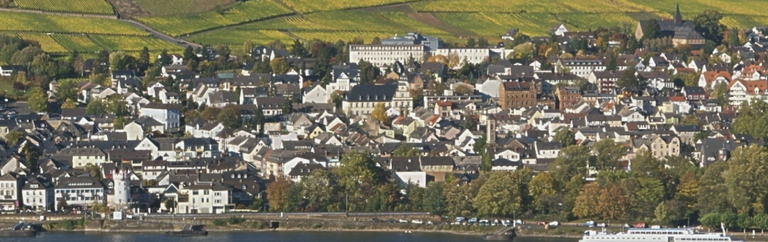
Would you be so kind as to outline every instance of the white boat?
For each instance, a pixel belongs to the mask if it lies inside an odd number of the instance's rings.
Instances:
[[[741,242],[745,242],[742,240],[735,240],[730,236],[718,233],[698,233],[692,228],[669,228],[649,229],[645,228],[639,229],[631,228],[623,233],[610,233],[594,231],[594,230],[585,231],[583,238],[578,242],[643,242],[648,241],[671,242],[693,242],[718,241]]]

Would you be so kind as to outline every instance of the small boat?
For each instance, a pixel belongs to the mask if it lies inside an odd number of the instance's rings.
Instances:
[[[0,230],[0,237],[32,237],[36,236],[36,228],[31,224],[26,224],[22,222],[19,223],[12,228],[3,230]]]

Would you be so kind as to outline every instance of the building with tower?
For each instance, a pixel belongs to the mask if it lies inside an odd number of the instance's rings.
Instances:
[[[667,37],[672,38],[673,45],[676,46],[683,44],[692,45],[696,46],[705,44],[705,40],[699,33],[695,31],[695,24],[691,21],[685,21],[680,11],[680,7],[678,3],[673,19],[654,19],[638,21],[637,30],[636,28],[635,36],[638,40],[642,39],[644,35],[644,29],[647,28],[650,21],[655,21],[659,27],[659,32],[658,37]]]
[[[127,170],[123,169],[117,169],[114,173],[112,182],[108,184],[109,191],[107,198],[108,206],[118,210],[126,208],[130,203],[130,196],[131,198],[130,189],[130,180],[131,172]]]

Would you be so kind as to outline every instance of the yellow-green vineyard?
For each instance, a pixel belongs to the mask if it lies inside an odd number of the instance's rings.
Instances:
[[[376,37],[382,38],[413,31],[439,37],[450,43],[465,43],[467,38],[483,37],[492,42],[501,41],[500,37],[510,28],[517,28],[523,33],[534,36],[545,36],[553,24],[562,23],[571,31],[583,31],[600,27],[623,26],[635,26],[637,20],[653,18],[669,18],[679,2],[684,19],[692,19],[704,10],[715,9],[725,15],[721,22],[729,27],[748,28],[755,26],[768,26],[768,15],[764,14],[764,9],[768,9],[768,1],[740,0],[684,0],[674,1],[652,0],[408,0],[248,0],[244,1],[226,0],[170,0],[164,1],[134,0],[146,14],[134,18],[160,32],[202,44],[239,46],[247,40],[257,44],[265,44],[277,40],[287,42],[297,38],[302,40],[317,39],[332,41],[360,38],[367,42]],[[178,45],[149,37],[149,33],[120,20],[98,19],[83,17],[0,12],[4,24],[0,26],[0,32],[27,33],[27,38],[38,38],[47,51],[64,51],[93,52],[105,48],[133,51],[145,44],[152,49],[160,48],[179,49]],[[109,4],[124,0],[61,0],[16,0],[14,7],[55,12],[115,14]]]

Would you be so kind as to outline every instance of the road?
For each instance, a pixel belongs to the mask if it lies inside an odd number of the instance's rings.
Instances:
[[[148,26],[134,20],[126,19],[118,19],[122,21],[127,22],[150,33],[154,36],[161,39],[180,45],[184,47],[190,46],[193,48],[202,48],[202,45],[201,45],[181,39],[175,38],[165,34],[153,29]]]

